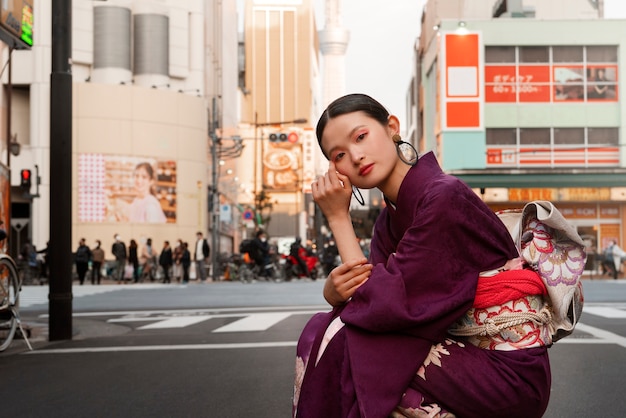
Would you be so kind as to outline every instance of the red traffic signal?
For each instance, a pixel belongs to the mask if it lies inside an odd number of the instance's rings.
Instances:
[[[288,133],[278,132],[280,133],[271,133],[269,136],[269,141],[274,143],[279,142],[287,142],[294,143],[298,142],[299,137],[297,133],[296,132],[292,132]]]
[[[20,180],[21,178],[20,187],[25,191],[30,191],[31,185],[32,174],[30,169],[22,169],[20,172]]]

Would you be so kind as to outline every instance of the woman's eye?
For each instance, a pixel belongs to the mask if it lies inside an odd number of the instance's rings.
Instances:
[[[359,142],[364,139],[366,134],[364,133],[362,134],[361,134],[357,137],[356,141]]]
[[[337,153],[334,158],[334,161],[338,161],[342,159],[345,154],[346,153],[340,152],[342,153]]]

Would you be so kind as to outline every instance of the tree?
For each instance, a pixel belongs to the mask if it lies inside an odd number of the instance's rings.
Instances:
[[[262,190],[256,193],[254,199],[255,223],[257,227],[262,227],[267,228],[270,222],[271,218],[271,214],[273,207],[270,194],[263,187]]]

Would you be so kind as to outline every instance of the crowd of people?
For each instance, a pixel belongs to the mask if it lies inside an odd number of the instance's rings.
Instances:
[[[196,278],[203,284],[207,279],[207,265],[209,261],[210,249],[208,242],[201,232],[197,232],[195,243],[190,246],[188,242],[178,239],[173,247],[168,240],[164,241],[160,250],[154,247],[152,239],[148,237],[140,247],[136,239],[131,239],[127,246],[119,234],[115,234],[110,254],[113,261],[108,268],[106,264],[106,255],[100,240],[96,240],[93,249],[87,245],[85,238],[81,238],[74,254],[74,262],[79,283],[82,286],[89,274],[91,284],[100,285],[104,274],[119,284],[128,282],[137,283],[147,280],[151,281],[160,280],[164,283],[188,283],[190,279],[190,272],[193,266]]]

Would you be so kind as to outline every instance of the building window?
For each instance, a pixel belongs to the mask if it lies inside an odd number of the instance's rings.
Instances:
[[[550,128],[519,128],[520,138],[520,145],[550,145]]]
[[[588,143],[595,145],[610,145],[617,146],[619,139],[619,132],[618,128],[588,128]]]
[[[585,132],[584,128],[553,128],[554,138],[554,145],[584,145],[585,139]]]
[[[514,64],[516,61],[516,51],[515,47],[501,46],[489,46],[485,48],[485,63],[510,63]]]
[[[537,46],[520,46],[519,49],[519,61],[522,63],[549,63],[549,47]]]

